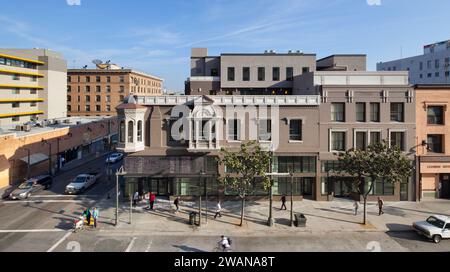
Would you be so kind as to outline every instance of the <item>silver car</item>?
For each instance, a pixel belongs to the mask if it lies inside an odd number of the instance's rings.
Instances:
[[[13,200],[21,199],[25,199],[29,198],[32,194],[40,190],[50,188],[52,184],[52,177],[48,175],[43,175],[45,176],[39,176],[28,180],[24,182],[16,189],[9,195],[9,198]]]

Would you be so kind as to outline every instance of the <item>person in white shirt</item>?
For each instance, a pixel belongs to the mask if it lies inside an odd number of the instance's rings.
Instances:
[[[221,237],[221,241],[218,243],[221,245],[224,252],[230,250],[231,246],[230,243],[230,239],[222,235]]]
[[[214,218],[215,219],[218,217],[216,216],[222,217],[221,212],[221,208],[222,210],[220,202],[220,200],[217,204],[216,208],[216,212]]]

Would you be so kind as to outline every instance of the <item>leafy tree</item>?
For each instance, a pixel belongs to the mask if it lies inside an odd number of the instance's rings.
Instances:
[[[254,141],[250,141],[241,145],[239,152],[232,152],[231,150],[221,149],[221,155],[218,161],[221,165],[225,165],[228,170],[225,176],[219,178],[219,182],[226,187],[236,191],[241,199],[241,217],[240,226],[243,226],[245,203],[246,196],[252,193],[254,188],[258,185],[262,185],[263,189],[267,191],[271,184],[270,179],[266,174],[269,169],[271,154],[270,152],[262,150],[258,143]]]
[[[384,182],[395,183],[400,182],[409,177],[412,173],[412,163],[402,152],[398,146],[389,147],[388,142],[385,141],[371,145],[365,150],[352,149],[340,154],[338,158],[339,164],[338,172],[341,174],[347,175],[354,178],[354,186],[356,189],[358,194],[362,196],[364,200],[364,214],[363,223],[367,224],[367,198],[369,194],[373,189],[376,180],[383,180]],[[368,178],[372,181],[368,187],[368,189],[365,182]]]

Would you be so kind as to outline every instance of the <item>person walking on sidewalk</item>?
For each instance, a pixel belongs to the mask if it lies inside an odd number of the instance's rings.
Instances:
[[[384,214],[383,208],[384,204],[384,202],[382,198],[380,197],[378,197],[378,202],[379,212],[379,216],[383,214]]]
[[[281,210],[283,210],[283,206],[285,211],[286,209],[287,211],[286,202],[286,195],[283,194],[281,198],[282,205],[280,209]]]
[[[220,201],[219,200],[216,206],[216,212],[214,218],[215,219],[218,217],[216,216],[222,217],[221,213],[221,209],[222,210]]]
[[[137,205],[137,203],[139,199],[139,195],[138,191],[136,191],[133,196],[133,206],[136,207]]]
[[[97,223],[99,216],[99,212],[97,208],[95,207],[94,207],[92,212],[92,216],[94,220],[94,228],[97,228]]]
[[[354,215],[356,216],[358,213],[359,204],[357,200],[355,200],[354,203]]]
[[[85,225],[90,226],[91,213],[89,208],[86,208],[83,213],[83,215],[86,219],[87,224]]]
[[[180,211],[179,210],[179,204],[180,198],[178,195],[174,201],[174,205],[176,206],[176,212]]]
[[[154,210],[154,203],[156,199],[156,195],[152,193],[150,193],[150,209],[153,210]]]

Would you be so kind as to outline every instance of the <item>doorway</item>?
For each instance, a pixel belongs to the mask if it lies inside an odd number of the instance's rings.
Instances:
[[[440,184],[438,188],[439,192],[439,198],[446,199],[450,199],[450,174],[440,174]]]
[[[145,193],[152,192],[156,194],[158,196],[169,196],[171,191],[170,188],[170,183],[171,185],[170,179],[166,178],[145,178],[143,184]]]

